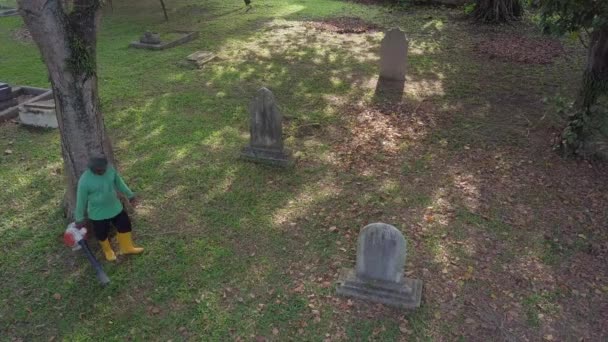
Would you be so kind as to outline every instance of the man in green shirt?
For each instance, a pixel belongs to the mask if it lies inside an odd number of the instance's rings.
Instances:
[[[88,218],[91,222],[96,236],[108,261],[116,261],[116,256],[110,245],[108,237],[111,224],[117,228],[117,238],[121,254],[141,254],[144,248],[134,247],[131,234],[132,228],[129,217],[117,195],[117,191],[123,193],[129,200],[132,205],[136,205],[135,195],[127,186],[115,169],[110,165],[105,157],[94,157],[89,160],[88,168],[80,177],[77,189],[77,202],[75,216],[78,228],[84,226],[85,208]]]

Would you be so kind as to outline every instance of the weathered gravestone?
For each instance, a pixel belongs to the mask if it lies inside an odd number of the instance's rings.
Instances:
[[[187,61],[192,65],[199,68],[203,67],[204,65],[213,60],[216,58],[216,55],[211,52],[205,51],[197,51],[187,56]]]
[[[155,32],[146,31],[142,36],[139,41],[144,44],[159,44],[161,43],[160,34],[159,34]]]
[[[393,226],[382,223],[375,223],[364,227],[360,233],[358,240],[357,257],[355,269],[346,270],[341,277],[337,291],[339,295],[348,296],[405,309],[413,309],[420,306],[422,291],[422,280],[404,278],[404,268],[407,252],[406,241],[400,231]]]
[[[266,88],[260,88],[250,106],[250,144],[242,150],[241,157],[247,160],[285,167],[294,164],[289,151],[284,150],[282,132],[282,115],[277,106],[275,98],[272,92]]]
[[[51,91],[47,89],[24,86],[18,86],[12,87],[9,85],[0,82],[0,123],[14,118],[18,116],[20,111],[24,105],[45,100],[51,99],[53,96]]]
[[[10,108],[15,106],[18,104],[17,99],[15,95],[11,86],[5,83],[0,83],[0,115],[5,109]],[[0,122],[4,121],[0,119]]]
[[[58,124],[56,116],[55,105],[55,101],[52,99],[45,99],[38,101],[26,103],[19,107],[19,119],[22,125],[47,128],[58,128]]]
[[[13,98],[12,91],[12,87],[9,85],[5,83],[0,83],[0,101],[5,101],[9,100]]]
[[[395,81],[405,81],[407,64],[408,42],[407,38],[404,32],[397,28],[394,28],[387,32],[381,43],[380,56],[380,78]]]

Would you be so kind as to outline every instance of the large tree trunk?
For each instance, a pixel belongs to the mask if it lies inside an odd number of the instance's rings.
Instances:
[[[520,0],[477,0],[475,9],[472,14],[476,21],[491,23],[498,23],[511,21],[520,18],[523,13],[523,8]]]
[[[602,96],[608,95],[608,26],[596,30],[591,34],[588,52],[587,66],[584,72],[582,86],[578,97],[575,103],[573,113],[567,126],[562,133],[562,139],[560,143],[561,150],[566,154],[575,154],[585,156],[592,156],[608,158],[608,114],[605,109],[597,106],[598,102]]]
[[[608,26],[602,29],[594,31],[591,35],[590,43],[588,53],[587,67],[584,73],[583,84],[577,103],[582,107],[587,109],[594,105],[597,101],[599,96],[606,93],[608,82]]]
[[[74,212],[76,187],[80,175],[85,171],[89,156],[103,154],[112,160],[113,156],[110,140],[107,136],[99,104],[96,69],[96,41],[97,29],[100,17],[100,2],[96,0],[72,0],[70,6],[64,6],[67,2],[59,0],[19,0],[19,6],[24,20],[34,40],[39,48],[49,73],[56,105],[67,186],[65,198],[66,215],[71,218]]]

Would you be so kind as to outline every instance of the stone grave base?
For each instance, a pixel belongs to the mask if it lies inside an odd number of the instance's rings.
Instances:
[[[19,110],[19,120],[23,125],[46,128],[58,128],[58,124],[56,115],[54,99],[43,99],[39,101],[27,103],[21,106]]]
[[[19,15],[18,9],[0,6],[0,17],[10,16],[14,16]]]
[[[422,292],[422,280],[404,278],[400,283],[393,283],[373,281],[360,279],[356,274],[355,269],[347,269],[342,271],[337,289],[337,293],[343,296],[352,297],[372,302],[379,303],[394,307],[405,309],[414,309],[420,307]]]
[[[182,34],[182,36],[172,41],[166,42],[162,42],[159,44],[149,44],[138,41],[131,42],[129,46],[133,48],[153,50],[162,50],[174,47],[186,43],[195,39],[198,37],[198,32],[188,31],[176,31],[172,33],[177,33]]]
[[[39,88],[24,86],[18,86],[9,88],[11,94],[7,96],[6,92],[6,88],[4,88],[3,97],[4,100],[0,100],[0,123],[16,118],[19,114],[20,106],[33,102],[52,98],[52,91],[48,89]]]
[[[18,101],[17,98],[8,98],[10,99],[0,100],[0,112],[3,112],[9,108],[10,108],[14,107],[18,105]]]
[[[254,162],[271,165],[283,167],[289,167],[293,165],[293,160],[291,156],[289,151],[273,150],[258,148],[248,146],[242,149],[241,156],[242,159]]]
[[[192,65],[195,67],[200,68],[204,66],[207,63],[215,59],[216,55],[210,52],[204,51],[197,51],[187,56],[187,61]]]
[[[0,112],[4,111],[5,109],[18,105],[17,98],[14,96],[12,88],[9,85],[4,83],[0,83]]]

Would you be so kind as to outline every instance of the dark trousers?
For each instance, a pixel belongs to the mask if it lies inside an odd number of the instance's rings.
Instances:
[[[112,218],[103,220],[91,220],[91,221],[96,238],[100,241],[103,241],[107,239],[112,225],[116,227],[116,228],[119,233],[124,233],[131,232],[132,228],[130,220],[128,214],[124,210],[116,216]]]

